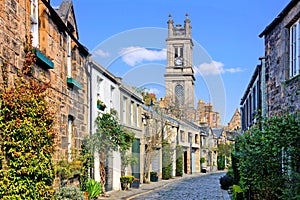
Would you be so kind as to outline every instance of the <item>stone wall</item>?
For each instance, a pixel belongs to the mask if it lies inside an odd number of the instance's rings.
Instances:
[[[289,26],[299,18],[300,6],[300,2],[298,2],[283,18],[280,22],[265,35],[265,44],[266,66],[266,72],[267,104],[268,116],[282,114],[287,111],[287,112],[291,112],[300,111],[300,80],[299,75],[293,78],[289,78]]]

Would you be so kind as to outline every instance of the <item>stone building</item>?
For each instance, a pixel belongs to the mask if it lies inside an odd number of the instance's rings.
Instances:
[[[170,14],[169,16],[168,25],[168,38],[166,39],[167,47],[167,61],[165,77],[166,91],[166,98],[172,101],[169,103],[175,105],[178,109],[183,110],[186,112],[190,110],[193,111],[194,109],[194,84],[195,78],[193,68],[192,51],[193,53],[193,42],[191,36],[191,29],[190,20],[186,13],[186,18],[184,22],[184,27],[178,24],[174,27],[174,22]]]
[[[196,112],[196,120],[198,124],[206,124],[212,127],[213,128],[218,128],[220,125],[220,116],[219,112],[214,111],[214,108],[212,103],[206,103],[202,100],[198,100],[198,102]]]
[[[300,35],[300,2],[297,0],[291,0],[281,12],[262,32],[259,36],[264,38],[265,47],[266,71],[266,95],[267,111],[266,109],[267,116],[279,115],[287,112],[292,113],[300,110],[300,43],[299,39]]]
[[[0,59],[1,69],[5,61],[7,64],[6,72],[1,71],[1,84],[4,80],[4,75],[7,76],[10,85],[14,82],[14,78],[19,77],[18,70],[22,69],[22,65],[24,58],[24,46],[26,43],[26,36],[32,36],[32,44],[37,60],[33,68],[33,76],[40,80],[51,83],[49,94],[49,101],[56,111],[56,123],[55,127],[59,133],[56,138],[56,144],[57,150],[54,155],[54,161],[65,160],[71,161],[75,160],[74,153],[81,148],[81,144],[84,136],[88,134],[88,103],[88,85],[89,77],[87,71],[86,61],[89,55],[88,51],[78,40],[78,35],[73,6],[71,1],[63,1],[59,8],[55,11],[47,0],[38,0],[12,1],[1,0],[0,21],[0,42],[1,46],[0,55]]]
[[[236,109],[234,113],[234,114],[231,119],[228,123],[227,126],[224,127],[225,130],[230,131],[237,131],[241,129],[241,117],[239,109]]]
[[[110,109],[117,111],[120,124],[127,130],[135,134],[135,141],[133,142],[132,147],[128,154],[134,155],[137,159],[138,163],[134,165],[127,166],[125,172],[126,175],[132,175],[142,180],[141,174],[143,174],[144,162],[144,138],[142,134],[143,133],[142,112],[143,100],[142,96],[131,87],[122,82],[120,78],[116,77],[94,60],[90,60],[89,64],[91,72],[91,90],[90,94],[91,116],[91,124],[90,129],[92,134],[96,132],[96,126],[95,121],[98,115],[106,112],[110,112]],[[111,152],[105,162],[107,170],[106,179],[106,190],[119,190],[120,188],[121,165],[122,165],[120,152],[116,151],[115,152]],[[99,157],[95,153],[94,167],[92,176],[96,181],[100,181],[99,165],[100,165]],[[99,107],[99,101],[105,104],[106,108]]]

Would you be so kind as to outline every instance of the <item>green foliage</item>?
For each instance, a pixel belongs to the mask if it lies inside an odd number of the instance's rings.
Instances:
[[[201,157],[200,159],[200,163],[205,163],[205,161],[206,161],[204,157]]]
[[[17,81],[15,86],[11,88],[7,88],[5,92],[0,95],[0,168],[0,199],[53,199],[54,191],[52,186],[54,178],[54,167],[52,157],[54,150],[54,139],[56,134],[53,128],[54,122],[54,113],[48,105],[46,100],[47,94],[46,90],[50,86],[32,79],[26,80],[21,79],[20,81]]]
[[[167,142],[163,142],[162,157],[162,179],[166,180],[172,178],[172,154],[170,144]]]
[[[224,170],[225,168],[225,155],[224,155],[220,153],[221,154],[218,154],[217,160],[218,170]]]
[[[132,183],[134,179],[134,176],[121,176],[120,178],[120,182],[123,183]]]
[[[56,195],[56,200],[84,200],[84,196],[82,191],[80,191],[80,189],[78,187],[74,186],[67,186],[69,187],[64,187],[60,188]]]
[[[244,192],[239,185],[234,185],[232,186],[233,194],[233,200],[242,200],[244,199],[243,194]]]
[[[240,185],[243,190],[247,190],[253,194],[253,199],[280,199],[282,194],[289,199],[289,194],[296,196],[300,194],[299,185],[296,184],[294,179],[299,180],[300,146],[300,123],[299,113],[292,115],[276,116],[269,118],[263,119],[260,121],[236,141],[236,145],[235,154],[240,177]],[[299,188],[296,190],[293,188]]]
[[[93,152],[107,152],[120,150],[120,152],[123,152],[129,150],[134,139],[134,134],[125,130],[125,129],[121,124],[120,125],[116,116],[117,112],[113,110],[112,109],[110,113],[103,113],[102,115],[100,112],[96,120],[97,125],[97,129],[96,133],[90,136],[87,140],[87,148]]]
[[[89,179],[86,183],[86,190],[88,193],[88,198],[91,199],[95,198],[101,194],[102,190],[101,184],[93,179]]]
[[[86,191],[86,184],[84,184],[88,181],[89,177],[89,170],[92,166],[93,168],[93,156],[88,150],[86,147],[86,142],[85,140],[81,146],[81,149],[79,157],[80,164],[80,188],[82,191]]]
[[[126,155],[124,151],[122,152],[121,153],[122,168],[121,172],[123,173],[122,175],[126,174],[125,173],[125,171],[126,167],[127,167],[132,164],[133,165],[139,164],[138,163],[138,158],[136,156],[132,155]]]
[[[176,176],[182,176],[183,174],[183,147],[181,145],[177,145],[176,150]]]
[[[220,143],[222,144],[218,144],[218,153],[219,153],[227,157],[229,157],[231,155],[232,147],[228,144],[224,144]]]

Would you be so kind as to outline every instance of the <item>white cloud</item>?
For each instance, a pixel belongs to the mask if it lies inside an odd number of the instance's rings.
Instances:
[[[221,62],[215,61],[213,61],[209,63],[203,63],[198,66],[196,66],[194,67],[194,71],[199,74],[204,76],[209,75],[214,75],[226,73],[236,73],[244,71],[240,68],[224,68],[224,64]]]
[[[150,93],[151,94],[152,93],[156,95],[157,96],[162,93],[161,92],[159,89],[155,88],[149,88],[145,90],[147,91],[146,92]]]
[[[98,49],[93,53],[103,58],[109,57],[111,55],[109,53],[104,51],[105,50]]]
[[[141,63],[144,61],[154,61],[165,60],[167,56],[166,49],[159,50],[151,50],[144,48],[136,46],[132,46],[130,47],[124,48],[118,53],[122,56],[122,60],[127,64],[130,66],[134,66],[139,63]]]

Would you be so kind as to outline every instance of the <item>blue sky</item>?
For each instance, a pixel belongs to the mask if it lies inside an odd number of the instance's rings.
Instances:
[[[212,101],[216,110],[221,112],[221,119],[223,124],[227,124],[234,112],[239,106],[240,100],[255,68],[259,62],[258,58],[264,55],[264,39],[257,37],[263,30],[282,10],[288,4],[289,0],[218,0],[214,1],[208,0],[108,0],[73,0],[80,42],[88,48],[90,52],[95,54],[94,59],[114,74],[123,78],[124,81],[134,85],[150,88],[160,96],[164,96],[163,76],[166,59],[165,44],[168,15],[171,14],[175,24],[183,24],[186,13],[189,13],[192,29],[192,37],[195,43],[193,58],[196,71],[195,94],[196,99],[202,99],[206,102]],[[62,2],[59,0],[51,0],[52,6],[57,6]]]

